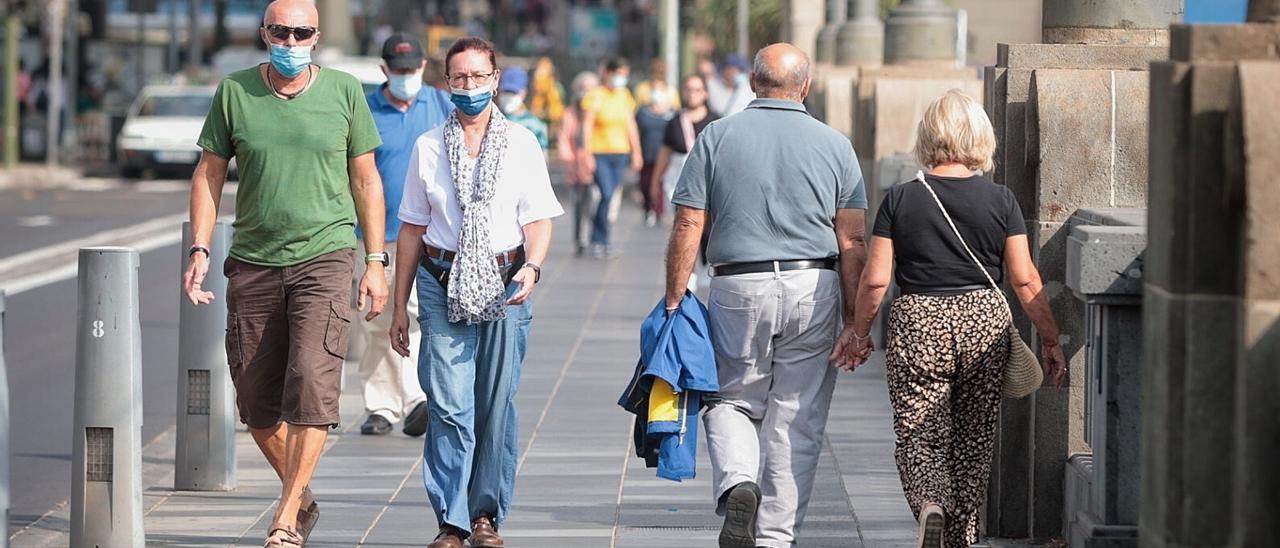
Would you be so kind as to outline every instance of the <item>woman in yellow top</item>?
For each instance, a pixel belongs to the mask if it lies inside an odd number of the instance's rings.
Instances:
[[[586,95],[582,101],[583,118],[582,123],[583,140],[586,146],[586,167],[594,174],[594,182],[600,190],[600,199],[592,225],[592,254],[596,259],[617,256],[610,249],[609,235],[611,227],[610,210],[615,192],[622,182],[628,168],[637,171],[641,169],[642,163],[638,129],[635,122],[636,103],[627,86],[630,69],[626,59],[615,58],[606,62],[602,77],[602,85]]]

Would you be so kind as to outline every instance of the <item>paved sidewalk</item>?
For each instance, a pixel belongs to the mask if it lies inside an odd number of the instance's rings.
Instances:
[[[631,417],[615,404],[637,360],[639,322],[661,295],[666,228],[645,228],[636,210],[624,206],[615,235],[624,254],[613,262],[572,258],[569,220],[557,219],[553,255],[547,262],[547,275],[537,293],[530,351],[522,372],[518,404],[520,411],[520,449],[515,506],[502,533],[514,548],[715,546],[720,520],[714,515],[704,440],[700,440],[698,479],[680,483],[659,479],[632,454]],[[900,489],[893,462],[891,420],[882,367],[878,361],[840,377],[815,490],[799,546],[810,548],[911,546],[915,528]],[[343,427],[333,432],[312,485],[323,513],[309,546],[424,546],[434,535],[436,527],[421,481],[421,441],[398,433],[383,437],[359,436],[362,405],[353,366],[342,398]],[[173,434],[168,432],[147,448],[144,464],[147,546],[260,546],[273,510],[279,484],[245,432],[238,438],[239,485],[237,491],[217,493],[173,492]],[[67,509],[65,504],[13,538],[14,547],[68,546]]]

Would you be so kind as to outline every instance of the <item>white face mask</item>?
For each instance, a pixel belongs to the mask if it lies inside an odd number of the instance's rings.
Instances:
[[[388,89],[393,96],[403,101],[407,101],[416,97],[421,89],[423,84],[421,71],[416,71],[412,74],[405,75],[395,74],[388,75]]]
[[[512,93],[501,93],[499,96],[498,105],[500,110],[505,114],[511,114],[517,112],[523,105],[523,98],[520,94]]]
[[[617,74],[611,77],[611,81],[612,87],[617,88],[623,88],[627,86],[628,80],[628,76],[621,74]]]
[[[665,91],[661,90],[655,90],[651,92],[650,99],[652,104],[659,105],[667,105],[667,96]]]

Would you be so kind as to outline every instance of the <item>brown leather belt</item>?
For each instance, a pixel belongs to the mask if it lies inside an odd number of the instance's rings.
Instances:
[[[499,267],[504,267],[509,266],[523,259],[524,248],[521,246],[514,249],[495,255],[495,259]],[[452,262],[456,256],[456,252],[441,249],[428,245],[423,244],[425,248],[424,254],[428,257],[448,262]]]

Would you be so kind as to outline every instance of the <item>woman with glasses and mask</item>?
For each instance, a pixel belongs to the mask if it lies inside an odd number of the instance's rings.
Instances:
[[[594,175],[594,181],[600,192],[600,199],[593,222],[591,241],[592,257],[597,258],[611,258],[617,255],[610,247],[610,234],[613,220],[611,214],[615,192],[622,184],[627,170],[640,171],[643,165],[638,128],[635,121],[636,102],[627,87],[630,69],[626,59],[614,58],[605,63],[602,78],[602,86],[592,91],[582,100],[583,120],[583,140],[587,145],[586,166]]]
[[[590,227],[592,217],[590,207],[598,191],[593,184],[594,175],[587,165],[586,158],[589,154],[583,138],[582,127],[583,112],[581,107],[583,98],[600,85],[598,74],[588,71],[583,71],[576,75],[572,81],[570,102],[564,111],[557,132],[557,154],[563,166],[565,183],[570,187],[574,230],[575,256],[581,257],[585,252],[589,243]]]
[[[515,395],[532,313],[530,297],[540,276],[551,238],[551,219],[564,213],[551,187],[542,149],[532,132],[509,121],[493,103],[500,77],[492,44],[482,39],[467,37],[455,42],[445,56],[446,80],[455,109],[444,123],[419,138],[413,152],[398,215],[402,223],[396,247],[402,260],[397,263],[391,345],[403,356],[409,356],[408,299],[412,283],[417,285],[422,348],[419,354],[419,380],[428,398],[428,436],[424,449],[424,477],[428,497],[436,514],[439,532],[428,548],[461,548],[468,538],[472,547],[500,547],[505,544],[498,531],[510,508],[514,487],[517,431]]]

